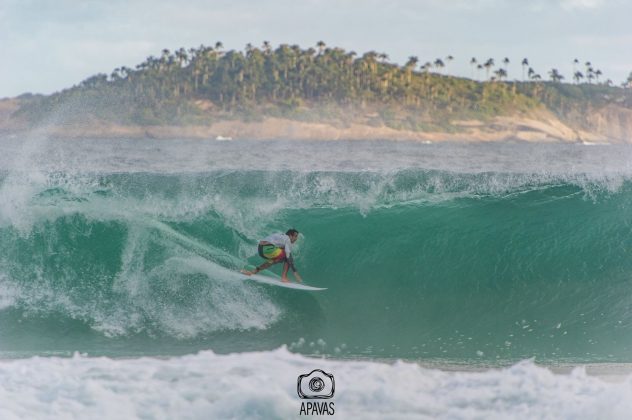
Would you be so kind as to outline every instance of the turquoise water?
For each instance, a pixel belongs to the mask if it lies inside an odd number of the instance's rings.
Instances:
[[[22,139],[5,145],[13,158],[3,157],[0,200],[0,356],[9,357],[80,352],[118,356],[182,354],[208,348],[220,353],[275,349],[284,344],[293,352],[353,358],[407,358],[419,360],[490,361],[529,358],[551,361],[632,361],[632,257],[630,150],[624,147],[586,147],[579,145],[424,145],[381,142],[324,143],[190,142],[62,142]],[[295,262],[306,283],[328,288],[327,292],[309,293],[242,282],[235,271],[248,262],[258,262],[255,245],[262,236],[292,227],[301,231]]]

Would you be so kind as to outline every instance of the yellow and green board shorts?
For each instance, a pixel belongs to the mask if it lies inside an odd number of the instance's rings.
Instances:
[[[271,244],[267,244],[265,245],[259,245],[258,250],[259,255],[263,258],[271,261],[276,262],[284,260],[286,257],[284,249]]]

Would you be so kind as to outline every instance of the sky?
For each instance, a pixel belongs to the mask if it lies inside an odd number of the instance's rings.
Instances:
[[[632,71],[632,1],[624,0],[170,0],[0,0],[0,98],[16,96],[26,92],[49,94],[74,85],[97,73],[110,73],[119,66],[134,67],[151,55],[158,56],[163,49],[191,48],[222,42],[225,49],[243,50],[247,43],[297,44],[306,49],[322,40],[330,47],[340,47],[360,54],[372,50],[386,53],[392,62],[404,64],[410,56],[417,56],[421,63],[454,56],[442,73],[475,78],[486,76],[473,71],[469,63],[472,57],[482,62],[492,57],[499,67],[505,57],[509,58],[509,79],[522,79],[521,59],[527,58],[532,68],[544,78],[552,67],[557,69],[572,82],[573,62],[577,58],[581,64],[576,70],[584,71],[584,63],[588,61],[616,84],[620,84]]]

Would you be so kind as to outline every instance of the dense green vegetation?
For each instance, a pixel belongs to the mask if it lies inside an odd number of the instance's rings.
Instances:
[[[370,52],[361,55],[338,48],[328,48],[321,42],[314,48],[302,49],[298,46],[281,45],[274,49],[266,42],[261,49],[248,44],[244,51],[224,51],[220,42],[213,47],[201,46],[196,49],[163,50],[160,57],[149,57],[134,69],[123,67],[115,69],[111,75],[99,74],[86,79],[78,85],[50,96],[29,98],[18,114],[35,121],[63,118],[64,122],[98,119],[124,124],[207,124],[219,119],[236,118],[250,120],[273,116],[314,121],[327,121],[342,124],[352,121],[417,130],[456,129],[448,122],[458,119],[487,119],[493,116],[523,114],[545,107],[564,117],[569,117],[590,108],[612,102],[630,107],[632,103],[628,90],[603,83],[565,84],[557,71],[553,68],[549,74],[552,81],[546,82],[529,67],[529,81],[517,82],[502,81],[507,77],[506,69],[498,68],[489,79],[483,82],[443,75],[441,71],[445,64],[441,59],[418,66],[418,59],[412,56],[404,66],[389,63],[387,55]],[[490,59],[476,67],[486,70],[488,76],[495,63]]]

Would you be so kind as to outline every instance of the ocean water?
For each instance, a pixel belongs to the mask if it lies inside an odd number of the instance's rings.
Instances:
[[[626,377],[632,357],[632,148],[624,146],[587,146],[579,144],[421,144],[401,142],[288,142],[159,140],[53,140],[38,132],[29,137],[4,139],[0,145],[0,351],[0,401],[1,418],[64,416],[79,418],[102,412],[106,417],[175,418],[298,418],[301,401],[296,394],[296,376],[317,368],[333,371],[337,381],[336,415],[387,418],[447,417],[451,418],[562,417],[625,417],[632,381]],[[296,265],[306,282],[329,290],[311,293],[243,282],[236,271],[248,263],[259,263],[255,248],[260,237],[294,227],[302,233],[296,248]],[[615,383],[585,374],[583,366],[605,364],[623,372]],[[581,366],[570,373],[554,373],[543,367]]]

